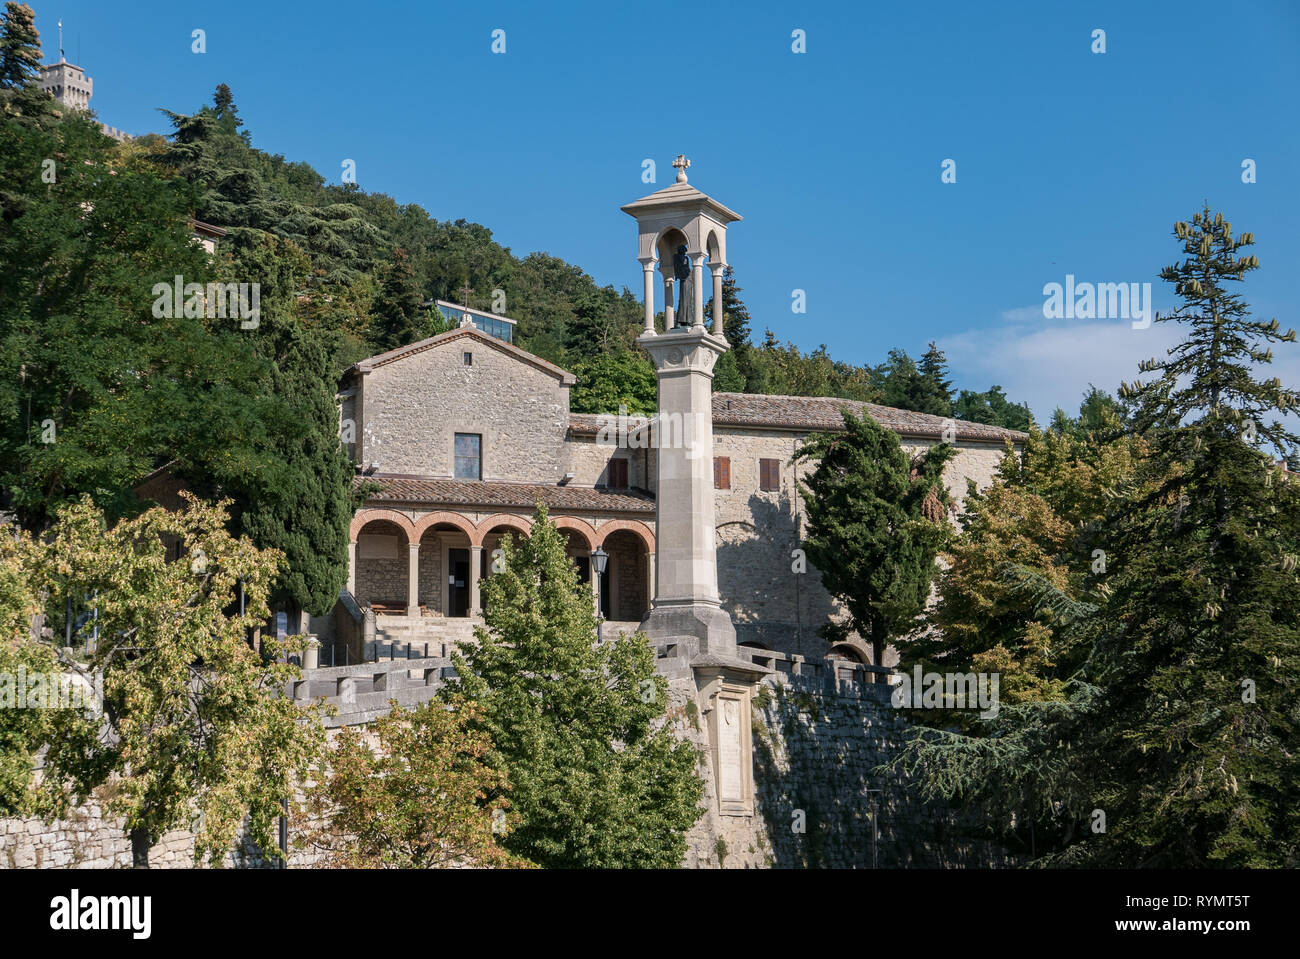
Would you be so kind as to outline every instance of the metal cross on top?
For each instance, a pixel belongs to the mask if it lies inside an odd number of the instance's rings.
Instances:
[[[691,166],[691,161],[682,154],[679,154],[671,165],[678,170],[676,178],[676,182],[681,183],[686,183],[687,179],[686,170]]]
[[[463,304],[466,309],[468,309],[468,300],[472,290],[467,283],[466,286],[459,290],[463,295]]]

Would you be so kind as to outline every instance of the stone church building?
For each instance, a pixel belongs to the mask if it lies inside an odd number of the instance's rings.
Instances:
[[[346,372],[341,388],[343,434],[368,495],[352,521],[348,589],[360,609],[372,611],[377,638],[420,643],[467,639],[482,612],[481,582],[489,574],[492,552],[505,534],[527,535],[535,503],[541,501],[569,541],[569,551],[610,629],[633,629],[642,621],[655,594],[657,452],[633,427],[621,442],[610,418],[569,412],[573,374],[479,329],[471,311],[455,330],[359,362]],[[821,658],[828,655],[869,662],[867,645],[853,639],[831,651],[817,628],[838,612],[814,568],[801,575],[791,570],[805,520],[791,459],[812,432],[841,428],[841,408],[869,415],[898,433],[905,449],[917,451],[939,442],[945,429],[955,430],[957,451],[944,477],[954,502],[961,503],[969,479],[986,486],[996,469],[1008,440],[1019,444],[1025,434],[1001,428],[832,398],[716,393],[712,394],[713,480],[718,591],[741,646]],[[592,576],[592,556],[598,549],[608,557],[604,576]]]

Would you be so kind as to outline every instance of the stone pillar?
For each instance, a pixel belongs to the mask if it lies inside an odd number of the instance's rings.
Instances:
[[[652,603],[655,593],[656,586],[655,567],[656,558],[654,550],[648,550],[645,554],[647,571],[646,575],[647,579],[647,604]]]
[[[408,543],[408,600],[407,615],[413,617],[419,617],[418,585],[419,581],[419,543]]]
[[[675,326],[675,314],[674,277],[667,275],[664,278],[665,304],[665,331],[672,330]]]
[[[644,257],[639,259],[643,267],[644,285],[644,332],[652,334],[655,332],[654,287],[653,273],[655,261],[653,257]]]
[[[704,300],[703,291],[703,270],[704,254],[700,253],[692,256],[693,300],[691,307],[692,332],[704,332],[703,307]]]
[[[350,594],[355,598],[356,590],[356,573],[357,551],[357,542],[354,540],[350,540],[348,550],[348,566],[347,589]]]
[[[471,616],[482,616],[480,584],[480,578],[479,573],[482,561],[482,546],[470,546],[470,555],[469,585],[470,591],[470,608],[469,612]]]
[[[724,336],[723,287],[723,275],[726,267],[726,263],[710,263],[713,292],[712,331],[715,336]]]
[[[657,426],[656,568],[654,602],[641,627],[653,638],[694,636],[700,652],[732,657],[736,655],[735,629],[728,614],[721,607],[717,586],[714,495],[712,472],[712,378],[715,361],[728,347],[726,339],[695,328],[666,335],[639,337],[638,344],[648,352],[657,369],[659,418]]]

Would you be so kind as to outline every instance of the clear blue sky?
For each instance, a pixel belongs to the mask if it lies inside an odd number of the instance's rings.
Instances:
[[[56,19],[65,21],[65,50],[96,82],[92,104],[103,121],[133,133],[167,130],[157,106],[191,113],[227,82],[257,147],[310,163],[337,182],[344,158],[355,159],[360,186],[420,205],[438,218],[478,220],[518,255],[542,249],[579,265],[600,282],[640,291],[634,225],[618,206],[671,183],[673,155],[691,156],[690,182],[745,216],[730,229],[729,253],[760,338],[764,327],[808,350],[826,342],[836,359],[875,364],[895,345],[918,355],[932,338],[948,349],[958,386],[982,389],[997,381],[1044,419],[1058,403],[1073,409],[1088,381],[1110,388],[1170,340],[1163,324],[1138,332],[1125,320],[1045,320],[1043,284],[1062,281],[1153,282],[1157,309],[1172,305],[1156,273],[1179,254],[1169,230],[1208,200],[1242,230],[1255,232],[1261,265],[1245,289],[1258,314],[1300,327],[1300,269],[1300,2],[935,3],[365,3],[316,0],[312,3],[34,0],[47,61],[57,58]],[[1279,351],[1278,373],[1300,385],[1299,345]],[[641,183],[642,160],[658,162],[658,183]],[[807,314],[790,311],[794,288],[807,290]],[[941,184],[941,162],[956,160],[957,183]],[[1257,161],[1257,183],[1241,183],[1244,158]],[[206,30],[207,53],[190,52],[195,28]],[[506,54],[490,52],[495,28],[506,30]],[[807,53],[791,52],[794,29],[806,31]],[[1097,28],[1106,31],[1106,53],[1090,51]]]

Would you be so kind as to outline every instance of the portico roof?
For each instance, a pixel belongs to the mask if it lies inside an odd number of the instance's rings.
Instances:
[[[366,503],[378,503],[439,506],[533,509],[539,500],[552,511],[580,511],[654,514],[654,499],[631,491],[615,491],[595,488],[484,481],[467,481],[417,475],[375,474],[355,477],[354,486],[359,487],[364,483],[379,484],[380,488],[366,497]]]

